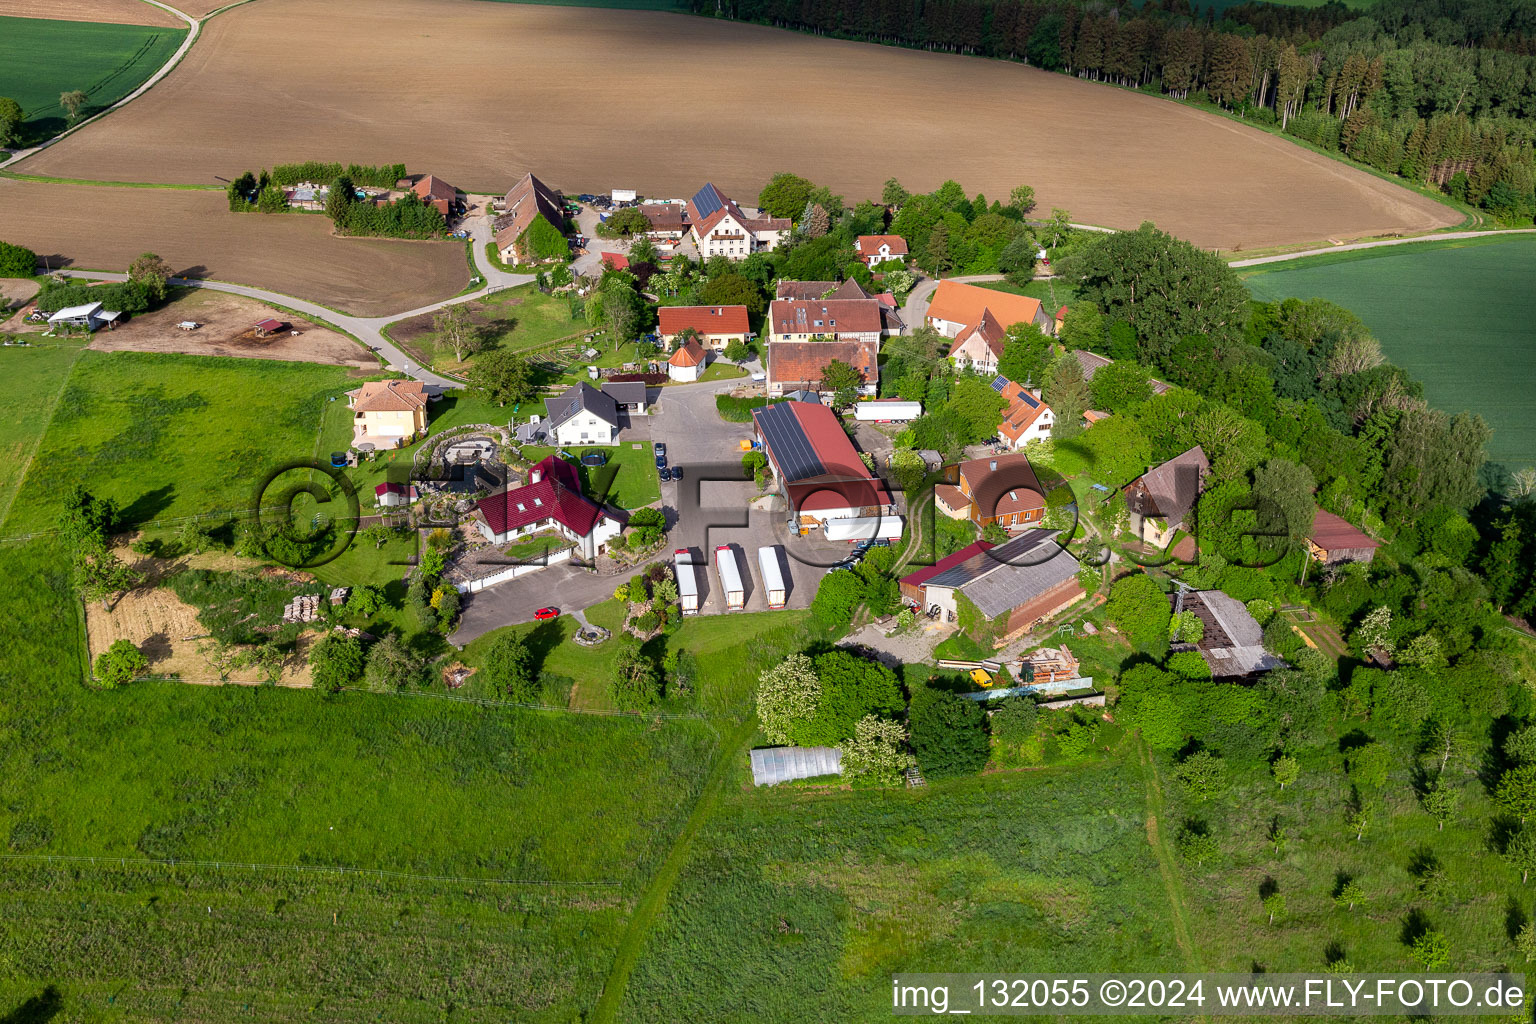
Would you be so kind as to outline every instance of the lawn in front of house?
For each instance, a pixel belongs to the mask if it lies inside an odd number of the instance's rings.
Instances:
[[[747,371],[740,366],[722,359],[715,359],[699,377],[699,381],[708,381],[739,378],[747,375]]]
[[[572,545],[572,541],[556,531],[546,531],[509,545],[502,551],[505,557],[516,560],[533,561],[547,554],[559,551]]]
[[[629,441],[621,439],[619,445],[609,446],[559,448],[529,445],[522,449],[524,458],[533,464],[558,451],[564,451],[574,463],[581,479],[583,494],[595,501],[611,504],[621,509],[636,509],[659,501],[661,494],[653,447],[650,441]],[[599,467],[580,466],[581,457],[590,453],[603,454],[606,458],[606,465]]]

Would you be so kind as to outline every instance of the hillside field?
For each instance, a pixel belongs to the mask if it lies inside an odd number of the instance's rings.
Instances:
[[[774,171],[795,171],[854,199],[877,196],[890,176],[915,191],[929,191],[951,177],[993,199],[1026,182],[1035,188],[1041,209],[1066,208],[1081,222],[1131,229],[1148,218],[1179,237],[1224,250],[1433,229],[1463,219],[1451,208],[1270,134],[1187,106],[1015,64],[827,39],[760,26],[647,10],[608,11],[474,0],[262,0],[214,17],[188,58],[143,98],[92,129],[21,162],[20,173],[127,182],[210,183],[243,169],[308,157],[369,163],[399,161],[472,192],[502,192],[527,170],[569,193],[631,187],[649,196],[691,196],[707,179],[749,204]],[[888,141],[866,159],[849,160],[848,132]],[[591,76],[571,73],[576,68],[602,68],[604,100],[590,102]],[[687,116],[657,97],[688,97]],[[453,32],[422,33],[423,21],[453,25]],[[494,67],[517,67],[515,77],[485,73]]]
[[[119,188],[0,179],[0,221],[6,241],[32,248],[49,267],[122,272],[138,254],[151,250],[164,258],[178,276],[238,283],[303,298],[361,317],[385,316],[458,294],[470,280],[462,242],[338,237],[329,219],[319,214],[230,213],[223,189]],[[90,135],[138,106],[142,99],[82,133]]]
[[[16,99],[26,113],[25,137],[32,142],[48,138],[67,127],[65,112],[59,104],[60,93],[79,89],[90,96],[81,116],[111,105],[133,90],[167,61],[181,43],[187,29],[0,16],[0,95]]]
[[[1260,300],[1323,297],[1357,313],[1378,337],[1388,358],[1423,383],[1429,404],[1449,412],[1468,410],[1482,415],[1495,431],[1489,446],[1490,458],[1512,470],[1536,463],[1536,336],[1536,237],[1521,235],[1468,242],[1426,243],[1320,257],[1242,271],[1248,288]]]

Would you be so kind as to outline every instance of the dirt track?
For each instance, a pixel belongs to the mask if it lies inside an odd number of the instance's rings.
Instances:
[[[166,11],[142,0],[7,0],[0,12],[6,16],[59,20],[185,28],[185,22]]]
[[[223,192],[95,187],[0,180],[0,220],[7,241],[32,248],[54,268],[64,266],[121,272],[137,254],[151,250],[164,257],[178,276],[200,277],[251,285],[316,301],[361,316],[383,316],[457,294],[467,284],[469,275],[461,242],[423,242],[340,238],[331,234],[329,221],[321,215],[230,214]]]
[[[501,191],[528,168],[569,191],[632,187],[652,195],[689,195],[707,178],[749,200],[773,171],[792,169],[854,197],[874,195],[891,175],[912,189],[931,189],[950,176],[995,198],[1021,182],[1035,185],[1042,209],[1064,206],[1080,221],[1130,228],[1146,219],[1208,247],[1246,248],[1439,227],[1457,218],[1437,203],[1269,135],[1171,102],[1011,64],[852,43],[674,14],[445,0],[259,0],[214,18],[194,50],[166,80],[131,106],[20,165],[20,172],[116,180],[210,182],[246,168],[309,157],[373,163],[399,160],[472,191]]]
[[[346,366],[359,371],[377,372],[379,361],[345,335],[313,325],[253,299],[215,291],[191,290],[161,309],[136,315],[114,330],[96,332],[88,347],[102,351],[172,352],[190,354],[310,362]],[[253,324],[269,317],[291,322],[298,335],[286,331],[257,338]],[[183,321],[195,321],[201,326],[189,332],[177,326]]]

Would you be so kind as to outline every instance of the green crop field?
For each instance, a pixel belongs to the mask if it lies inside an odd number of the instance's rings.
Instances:
[[[78,89],[89,96],[81,116],[109,106],[136,88],[167,61],[182,42],[187,29],[9,17],[0,17],[0,95],[14,98],[26,112],[25,141],[38,142],[67,128],[65,112],[59,104],[60,93]]]
[[[98,495],[118,500],[128,526],[160,518],[251,507],[256,485],[265,472],[287,462],[314,458],[322,408],[327,398],[356,385],[344,369],[314,364],[175,355],[84,351],[55,404],[53,417],[4,526],[7,534],[34,532],[54,525],[64,487],[78,479]]]
[[[1490,457],[1510,469],[1536,464],[1536,351],[1536,237],[1510,236],[1481,242],[1425,243],[1302,260],[1243,272],[1247,286],[1257,299],[1272,300],[1290,297],[1328,299],[1357,313],[1378,337],[1388,358],[1422,382],[1430,404],[1450,412],[1469,410],[1483,416],[1495,431],[1489,446]]]

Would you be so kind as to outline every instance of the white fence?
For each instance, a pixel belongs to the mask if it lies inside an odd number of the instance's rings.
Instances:
[[[510,565],[497,572],[454,586],[461,593],[474,593],[498,584],[518,578],[526,574],[542,570],[548,566],[568,561],[572,556],[575,548],[567,548],[560,551],[549,553],[542,563],[536,564],[531,563],[525,564]]]

